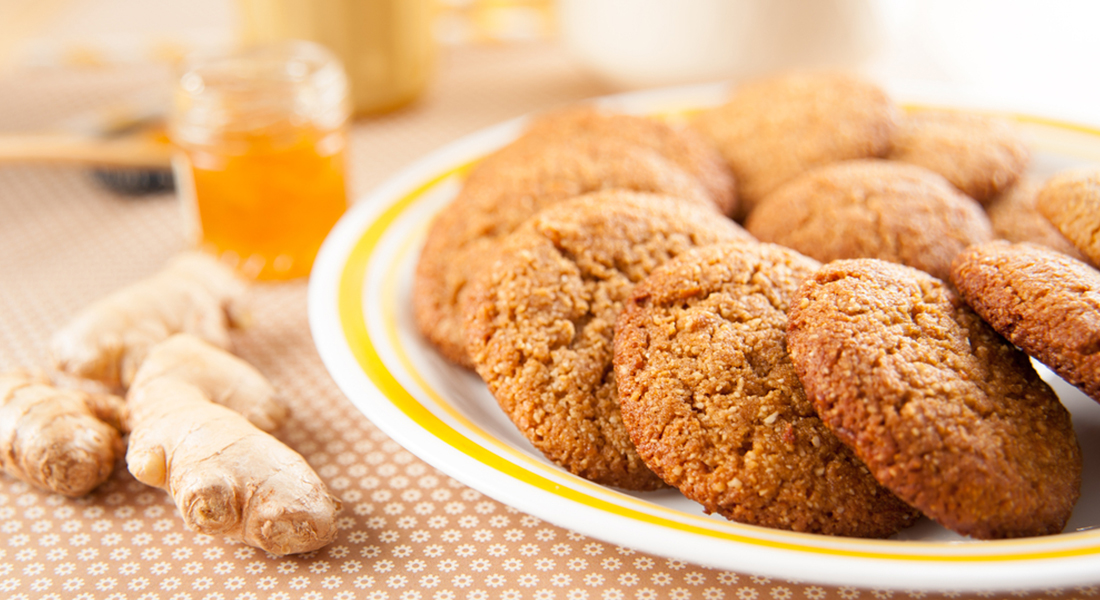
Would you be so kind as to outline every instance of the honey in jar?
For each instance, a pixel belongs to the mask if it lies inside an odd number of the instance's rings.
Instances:
[[[289,279],[307,275],[323,239],[348,206],[345,179],[346,126],[348,111],[346,78],[339,62],[322,47],[308,42],[294,41],[253,48],[233,55],[194,60],[183,69],[177,87],[170,131],[178,150],[175,167],[180,191],[195,242],[254,279]]]

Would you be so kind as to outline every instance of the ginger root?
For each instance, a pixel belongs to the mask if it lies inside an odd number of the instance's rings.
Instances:
[[[185,252],[174,259],[159,273],[121,289],[90,305],[53,336],[51,347],[55,368],[73,375],[96,380],[113,387],[128,387],[150,348],[175,333],[184,332],[193,334],[222,349],[230,348],[229,328],[243,325],[248,320],[241,303],[246,286],[229,267],[201,252]]]
[[[101,484],[110,476],[124,449],[122,438],[125,407],[123,399],[109,394],[96,394],[54,387],[46,377],[19,371],[0,375],[0,468],[9,474],[38,487],[71,497],[82,496]]]
[[[241,414],[214,401],[241,404],[234,394],[209,393],[206,387],[217,381],[233,381],[239,359],[196,339],[178,335],[152,349],[131,384],[127,397],[131,434],[126,459],[129,471],[141,482],[166,490],[173,498],[188,528],[201,533],[227,536],[277,555],[306,552],[328,545],[336,536],[335,516],[340,505],[302,456],[261,430]]]
[[[185,381],[197,387],[210,401],[228,408],[242,415],[255,426],[266,432],[277,431],[288,419],[289,411],[279,399],[273,385],[258,370],[243,360],[219,349],[190,334],[175,334],[156,346],[158,359],[150,362],[139,370],[140,377],[135,378],[131,385],[136,387],[154,379],[173,378]]]

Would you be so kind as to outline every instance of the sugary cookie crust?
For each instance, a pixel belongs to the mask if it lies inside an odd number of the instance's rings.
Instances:
[[[651,149],[674,163],[699,181],[719,210],[726,215],[734,215],[738,209],[738,186],[733,174],[720,152],[695,130],[653,117],[615,113],[590,106],[577,106],[547,113],[535,119],[530,126],[526,139],[541,144],[543,139],[557,140],[580,136],[610,137],[625,143]]]
[[[1088,259],[1048,220],[1038,211],[1036,199],[1041,184],[1028,176],[1019,180],[1008,189],[985,205],[986,211],[991,223],[995,237],[1012,242],[1029,242],[1045,246],[1073,258],[1084,261]]]
[[[741,222],[771,192],[790,179],[810,169],[836,161],[886,156],[900,114],[892,100],[877,85],[847,74],[826,72],[793,74],[752,82],[736,89],[730,100],[721,106],[703,113],[692,122],[693,127],[718,147],[736,177],[741,206],[735,217]]]
[[[1081,490],[1081,456],[1069,415],[1052,390],[1036,374],[1025,355],[1006,342],[941,281],[914,269],[869,258],[831,262],[803,284],[789,312],[788,349],[807,393],[825,424],[864,461],[878,480],[903,499],[952,531],[982,539],[1055,534],[1063,530]]]
[[[888,158],[922,166],[940,174],[965,194],[984,204],[1011,185],[1023,174],[1030,162],[1031,154],[1027,144],[1018,130],[1008,121],[993,116],[959,111],[925,110],[904,116],[892,140],[892,148]]]
[[[970,306],[995,329],[1015,345],[1047,366],[1095,400],[1100,401],[1100,272],[1084,263],[1037,245],[1025,243],[1013,244],[1000,241],[969,248],[956,258],[951,280]]]
[[[948,278],[952,258],[965,247],[992,239],[991,225],[979,204],[951,186],[941,176],[921,167],[893,161],[868,159],[835,163],[803,174],[783,186],[767,197],[748,219],[746,229],[760,240],[787,246],[823,262],[849,258],[877,258],[916,267],[942,279]]]
[[[1091,167],[1060,172],[1046,181],[1040,190],[1036,200],[1040,211],[1046,217],[1095,265],[1100,265],[1100,167]]]
[[[886,537],[911,524],[920,515],[878,484],[860,461],[823,424],[808,401],[786,351],[787,304],[803,279],[813,274],[820,264],[791,250],[768,244],[733,243],[709,246],[684,254],[658,268],[638,286],[620,317],[615,340],[615,370],[623,419],[642,458],[658,475],[707,509],[739,522],[797,531],[861,537]]]
[[[713,212],[652,195],[615,191],[587,195],[544,210],[503,241],[496,263],[481,272],[474,283],[465,321],[469,352],[478,372],[507,415],[538,450],[569,471],[599,483],[634,490],[657,489],[665,484],[643,464],[622,424],[612,366],[612,348],[615,320],[634,285],[662,263],[697,246],[750,237],[732,221]]]
[[[569,137],[541,138],[537,142],[523,138],[523,143],[506,147],[486,159],[470,174],[458,196],[432,221],[414,276],[414,315],[420,331],[450,361],[469,368],[474,367],[466,352],[462,316],[466,285],[478,269],[489,263],[498,241],[543,207],[589,192],[618,188],[661,193],[703,206],[714,206],[713,201],[697,179],[654,150],[610,136],[578,135]]]

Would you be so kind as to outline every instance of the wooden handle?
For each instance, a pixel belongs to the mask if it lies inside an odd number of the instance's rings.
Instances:
[[[97,138],[59,133],[38,133],[34,134],[0,134],[0,164],[12,162],[36,162],[82,164],[97,166],[152,168],[169,168],[173,149],[171,145],[141,136],[134,136],[115,138]]]

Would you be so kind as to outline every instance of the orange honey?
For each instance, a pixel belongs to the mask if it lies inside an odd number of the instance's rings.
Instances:
[[[203,246],[237,267],[244,275],[258,279],[285,279],[307,276],[323,239],[346,209],[344,134],[340,132],[322,132],[303,128],[289,141],[258,134],[237,145],[245,147],[244,153],[216,155],[206,151],[193,152],[190,159],[196,214]]]
[[[244,53],[201,63],[185,72],[178,85],[171,135],[178,150],[175,165],[178,187],[195,243],[233,266],[246,277],[265,280],[298,278],[308,275],[324,238],[347,208],[345,176],[346,121],[348,115],[347,82],[338,61],[320,47],[303,41],[257,48]]]

